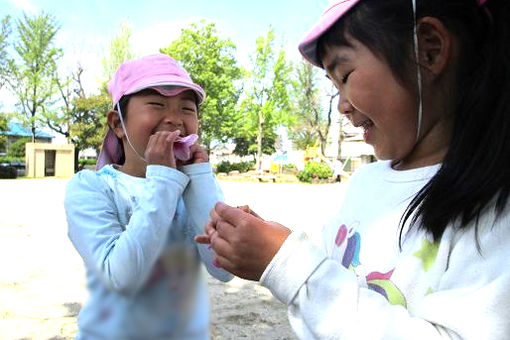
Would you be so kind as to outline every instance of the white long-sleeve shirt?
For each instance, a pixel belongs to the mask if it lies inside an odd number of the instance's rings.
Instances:
[[[209,304],[206,284],[201,271],[200,260],[204,263],[210,274],[223,281],[231,280],[232,275],[213,265],[213,254],[207,245],[197,245],[193,240],[195,235],[202,234],[211,209],[223,197],[209,163],[186,165],[180,171],[165,166],[151,165],[147,167],[146,178],[138,178],[122,173],[109,164],[97,172],[85,170],[75,175],[68,185],[66,194],[65,205],[71,241],[83,259],[87,270],[87,284],[90,294],[89,302],[82,308],[78,318],[79,332],[77,338],[90,339],[209,339]]]
[[[510,339],[510,206],[497,218],[493,207],[488,208],[480,219],[477,235],[473,226],[461,231],[450,225],[439,242],[432,242],[430,236],[419,230],[403,231],[402,249],[399,249],[399,221],[409,202],[436,172],[439,166],[434,166],[404,171],[394,171],[387,160],[363,167],[352,179],[341,212],[323,229],[323,244],[314,246],[303,233],[294,233],[290,235],[263,274],[260,281],[279,299],[288,305],[290,323],[298,337],[304,339],[352,339],[433,340],[437,339],[500,340]]]

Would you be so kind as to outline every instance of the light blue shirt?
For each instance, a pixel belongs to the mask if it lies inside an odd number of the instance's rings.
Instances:
[[[207,245],[197,245],[193,240],[195,235],[202,234],[211,209],[223,196],[209,163],[187,165],[178,170],[160,165],[148,165],[145,178],[133,177],[117,170],[111,165],[107,165],[97,172],[86,170],[77,173],[67,186],[65,205],[71,241],[83,259],[87,270],[87,284],[90,294],[89,301],[81,310],[78,319],[78,339],[209,339],[209,301],[206,284],[201,269],[200,261],[204,263],[209,273],[222,281],[229,281],[233,276],[212,264],[214,255]]]

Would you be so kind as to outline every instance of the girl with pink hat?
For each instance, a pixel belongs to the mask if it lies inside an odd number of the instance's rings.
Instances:
[[[219,265],[239,276],[258,281],[289,307],[290,322],[298,337],[304,339],[465,339],[510,339],[510,0],[334,0],[299,46],[304,58],[324,70],[341,95],[338,108],[354,125],[362,128],[365,142],[373,146],[379,161],[359,169],[350,181],[348,191],[336,217],[322,229],[323,242],[316,246],[303,234],[221,203],[216,204],[204,235],[197,237],[197,242],[211,244]]]
[[[207,289],[200,262],[204,264],[210,274],[222,281],[229,281],[233,275],[213,264],[213,252],[208,246],[194,244],[193,236],[202,234],[211,208],[224,198],[215,179],[204,148],[196,144],[198,128],[198,105],[205,99],[205,92],[174,59],[166,55],[156,54],[125,62],[119,67],[108,85],[114,108],[107,113],[108,129],[98,161],[98,171],[83,170],[75,175],[68,185],[65,202],[70,239],[84,261],[87,272],[87,284],[90,294],[89,300],[81,310],[78,319],[78,339],[209,339],[209,305]]]

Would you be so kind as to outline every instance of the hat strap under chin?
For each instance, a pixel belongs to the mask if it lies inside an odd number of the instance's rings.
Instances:
[[[144,157],[140,155],[136,149],[134,147],[130,140],[126,127],[124,123],[123,116],[121,111],[120,104],[117,104],[117,108],[121,124],[122,127],[128,143],[131,148],[138,157],[145,162],[148,163],[148,162]]]

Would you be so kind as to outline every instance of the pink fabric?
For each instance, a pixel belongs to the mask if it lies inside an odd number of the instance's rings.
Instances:
[[[168,85],[188,88],[194,91],[197,95],[200,104],[205,98],[205,92],[200,86],[194,83],[185,69],[175,60],[169,56],[164,54],[154,54],[137,59],[124,62],[117,70],[108,84],[108,90],[115,106],[118,103],[122,96],[135,93],[147,88]]]
[[[315,25],[303,39],[299,45],[299,50],[304,58],[314,65],[321,67],[321,64],[316,55],[317,47],[317,42],[321,35],[322,35],[340,18],[346,13],[356,4],[361,0],[335,0],[329,2],[328,6],[321,16],[319,20]]]
[[[194,134],[190,134],[190,135],[183,137],[178,137],[175,142],[174,145],[174,152],[175,158],[180,160],[183,161],[188,161],[191,157],[190,147],[198,140],[198,135]]]

